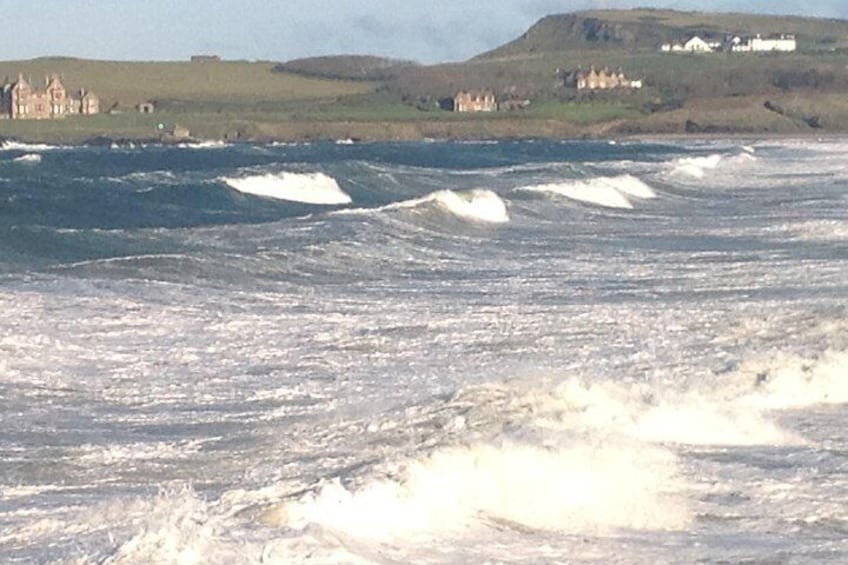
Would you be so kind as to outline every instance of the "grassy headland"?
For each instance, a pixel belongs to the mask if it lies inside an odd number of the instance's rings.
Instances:
[[[76,142],[99,136],[134,139],[158,137],[160,123],[167,129],[179,123],[200,138],[304,140],[326,138],[384,139],[526,137],[671,133],[801,133],[848,132],[848,22],[805,18],[646,10],[584,12],[545,17],[517,39],[465,62],[426,66],[368,56],[319,57],[280,64],[269,62],[117,62],[54,58],[0,63],[0,75],[14,80],[20,73],[38,83],[49,73],[59,73],[69,89],[89,88],[100,96],[102,115],[41,122],[0,120],[0,135],[33,141]],[[733,53],[697,54],[659,53],[661,42],[685,40],[695,34],[714,39],[730,34],[751,34],[792,33],[798,38],[798,52],[775,54]],[[556,71],[588,66],[621,68],[630,77],[644,80],[645,88],[635,91],[581,93],[563,87]],[[531,101],[524,110],[481,114],[459,114],[441,109],[439,104],[460,90],[491,88],[500,96]],[[137,104],[154,101],[155,114],[138,114]]]

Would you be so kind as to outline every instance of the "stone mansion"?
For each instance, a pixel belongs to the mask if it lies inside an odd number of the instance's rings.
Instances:
[[[35,87],[20,74],[15,82],[6,81],[2,88],[2,98],[0,98],[0,111],[3,117],[11,119],[57,119],[77,115],[91,115],[98,114],[100,110],[100,100],[94,93],[82,90],[77,93],[71,93],[64,86],[57,74],[53,74],[45,79],[45,85],[42,89]]]

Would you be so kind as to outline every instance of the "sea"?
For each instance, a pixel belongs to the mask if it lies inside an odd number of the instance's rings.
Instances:
[[[5,143],[0,147],[0,562],[11,564],[665,564],[825,564],[848,560],[848,138],[752,139],[549,140],[381,142],[64,146]]]

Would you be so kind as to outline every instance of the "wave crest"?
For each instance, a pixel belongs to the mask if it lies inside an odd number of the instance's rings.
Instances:
[[[28,153],[15,158],[14,157],[13,161],[19,163],[25,163],[34,164],[42,162],[42,156],[37,153]]]
[[[506,204],[501,197],[492,191],[484,189],[475,189],[468,191],[442,190],[431,193],[421,197],[394,203],[374,209],[361,209],[341,211],[340,213],[357,213],[417,208],[429,205],[435,205],[456,216],[474,221],[492,223],[505,223],[510,221]]]
[[[237,178],[233,177],[224,177],[220,179],[226,184],[237,191],[248,194],[270,198],[319,205],[332,205],[347,204],[352,202],[351,196],[342,191],[335,179],[319,172],[313,173],[301,173],[284,172],[275,174],[270,173]]]
[[[403,465],[398,478],[375,480],[358,489],[348,490],[337,479],[324,484],[318,491],[279,506],[266,517],[271,523],[301,529],[311,524],[320,524],[358,537],[371,539],[416,533],[458,530],[480,523],[524,530],[580,532],[624,528],[667,530],[685,527],[690,518],[686,505],[673,494],[678,488],[676,458],[667,450],[655,447],[628,448],[609,445],[579,445],[568,447],[535,446],[510,442],[499,445],[486,444],[443,449]]]
[[[504,223],[509,221],[506,205],[498,195],[489,190],[477,189],[465,192],[447,190],[435,192],[428,199],[434,201],[451,213],[457,216],[483,222],[498,223]]]
[[[628,196],[643,199],[656,198],[657,194],[649,185],[633,175],[625,174],[613,177],[599,177],[591,179],[561,183],[553,183],[520,187],[515,190],[561,195],[573,200],[605,207],[614,208],[632,209],[633,205]]]

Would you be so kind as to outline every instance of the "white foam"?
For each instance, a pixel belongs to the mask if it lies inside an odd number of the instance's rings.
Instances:
[[[0,144],[0,150],[4,151],[15,150],[30,152],[40,152],[58,149],[60,147],[44,144],[31,144],[12,141],[5,141]]]
[[[299,530],[316,523],[360,538],[381,539],[426,532],[434,533],[495,524],[524,529],[572,532],[602,531],[618,528],[665,530],[684,528],[690,520],[688,508],[679,496],[676,458],[666,450],[650,446],[622,447],[612,445],[538,446],[506,442],[499,445],[484,444],[467,447],[446,448],[403,465],[398,478],[375,480],[358,489],[348,490],[337,479],[326,483],[316,492],[279,506],[268,516],[271,522]]]
[[[744,397],[744,401],[756,407],[771,409],[797,408],[820,404],[848,404],[848,351],[827,351],[818,358],[807,358],[795,355],[779,353],[764,359],[751,360],[744,363],[734,375],[742,386],[749,386],[752,390]]]
[[[14,162],[23,163],[29,163],[31,164],[40,163],[42,159],[42,155],[35,153],[28,153],[18,157],[14,159]]]
[[[434,204],[446,211],[456,216],[474,221],[493,223],[505,223],[510,220],[505,202],[494,192],[484,189],[474,189],[467,191],[440,190],[422,197],[394,203],[373,209],[366,209],[346,210],[338,213],[358,213],[415,208]]]
[[[764,414],[762,410],[751,409],[750,404],[714,391],[685,390],[681,391],[650,388],[646,386],[607,382],[587,384],[577,379],[570,379],[553,390],[547,398],[543,396],[532,402],[540,422],[547,421],[547,425],[572,429],[588,428],[602,430],[606,433],[622,434],[645,441],[689,445],[791,445],[804,443],[800,437],[782,428]]]
[[[575,200],[605,207],[631,209],[633,205],[627,196],[645,199],[656,198],[656,193],[651,187],[633,175],[626,174],[613,177],[599,177],[586,180],[544,184],[521,187],[517,189],[531,192],[557,194]]]
[[[181,148],[198,149],[225,148],[229,146],[227,143],[221,140],[208,140],[206,141],[193,142],[181,143],[177,146]]]
[[[457,216],[478,221],[494,223],[504,223],[510,221],[505,203],[498,195],[488,190],[476,189],[465,192],[447,190],[435,192],[429,197],[451,213]]]
[[[276,174],[267,174],[236,178],[223,177],[221,180],[237,191],[249,194],[271,198],[312,204],[327,205],[347,204],[352,201],[349,195],[342,191],[335,179],[319,172],[313,173],[299,173],[284,172]]]
[[[717,168],[723,157],[721,154],[714,154],[707,156],[682,158],[675,161],[672,173],[686,175],[700,179],[705,177],[707,170],[711,170]]]

